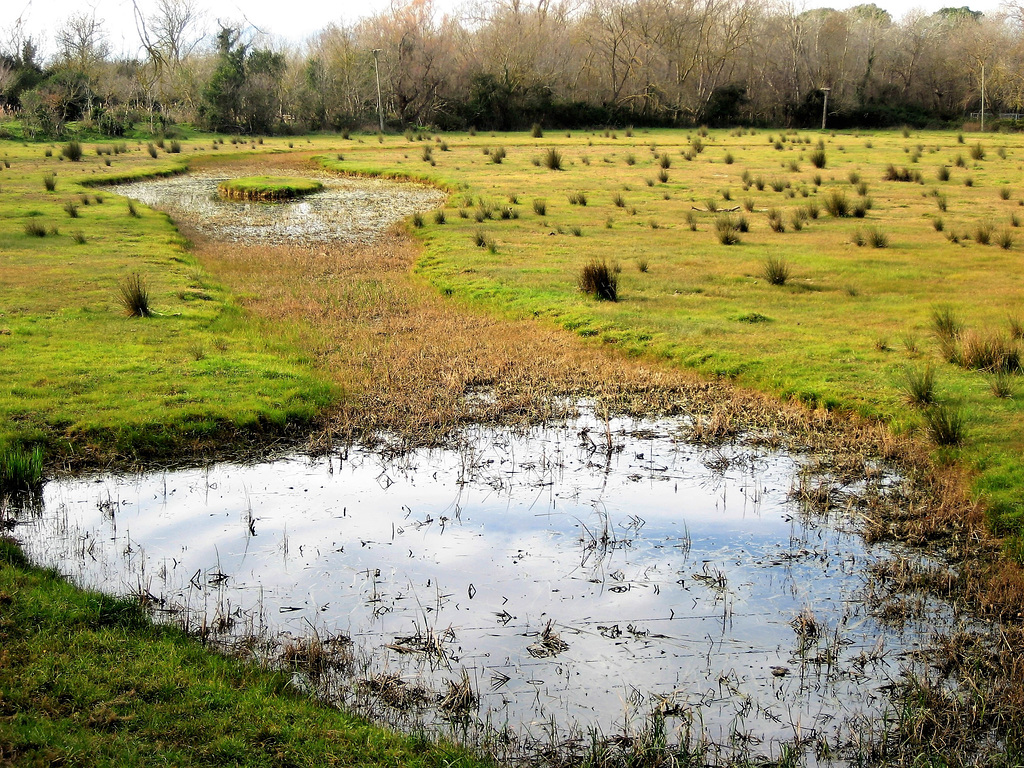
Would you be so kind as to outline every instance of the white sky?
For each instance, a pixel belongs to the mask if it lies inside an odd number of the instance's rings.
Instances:
[[[196,0],[197,6],[204,11],[208,29],[216,29],[217,18],[237,23],[246,21],[280,40],[297,43],[332,22],[351,21],[390,7],[391,0],[254,0]],[[40,46],[44,57],[53,52],[53,33],[69,15],[95,9],[97,18],[103,21],[113,53],[132,55],[139,49],[135,30],[132,0],[0,0],[0,42],[4,47],[17,20],[22,18],[26,30]],[[943,7],[964,5],[966,0],[875,0],[876,4],[887,10],[897,19],[915,8],[930,13]],[[868,0],[793,0],[794,6],[848,8]],[[973,10],[992,12],[998,10],[1000,0],[967,0],[966,4]],[[443,11],[462,7],[460,0],[435,0],[435,7]],[[137,0],[144,12],[153,8],[154,0]]]

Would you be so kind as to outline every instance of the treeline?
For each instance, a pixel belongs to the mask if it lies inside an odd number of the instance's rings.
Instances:
[[[56,54],[41,62],[35,42],[14,29],[0,55],[0,104],[18,115],[27,134],[60,135],[69,121],[83,121],[110,135],[122,134],[138,124],[195,123],[209,129],[247,134],[347,129],[377,124],[379,75],[381,109],[390,128],[427,124],[442,129],[518,129],[537,123],[554,128],[612,125],[768,124],[807,127],[820,123],[827,88],[830,126],[922,125],[961,121],[981,108],[983,87],[988,112],[1024,113],[1024,5],[1007,5],[1000,14],[983,15],[964,7],[896,19],[872,3],[843,11],[820,9],[799,12],[765,0],[586,0],[582,2],[501,0],[458,15],[441,15],[425,0],[418,0],[348,25],[331,25],[297,48],[276,46],[242,28],[221,24],[210,31],[191,0],[157,0],[148,14],[135,7],[141,47],[135,58],[111,57],[104,26],[92,14],[71,15],[56,34]]]

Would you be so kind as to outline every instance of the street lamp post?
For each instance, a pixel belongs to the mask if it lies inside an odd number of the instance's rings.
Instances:
[[[384,133],[384,124],[379,73],[378,56],[381,49],[373,49],[372,54],[373,54],[375,69],[378,104],[378,111],[380,132]]]
[[[830,91],[830,87],[824,87],[820,89],[824,95],[823,110],[822,114],[821,129],[823,132],[826,128],[826,124],[828,100],[829,95]]]

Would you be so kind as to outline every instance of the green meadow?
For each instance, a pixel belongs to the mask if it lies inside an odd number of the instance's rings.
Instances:
[[[247,317],[238,297],[228,296],[202,269],[167,216],[108,192],[103,184],[149,175],[178,173],[186,167],[186,156],[162,152],[154,159],[139,142],[114,153],[111,144],[90,145],[77,163],[61,158],[61,145],[3,143],[0,151],[0,349],[5,365],[4,387],[0,390],[0,443],[19,448],[43,444],[50,459],[92,464],[113,453],[124,457],[168,456],[211,441],[245,440],[245,435],[281,432],[308,422],[337,395],[299,354]],[[118,289],[135,274],[142,277],[151,295],[153,317],[128,319]]]
[[[301,325],[264,320],[252,309],[261,297],[226,288],[229,278],[199,259],[168,217],[108,190],[111,182],[179,173],[214,156],[251,169],[262,157],[293,158],[290,169],[425,181],[449,192],[445,206],[407,220],[422,245],[410,283],[465,312],[510,319],[530,318],[571,331],[586,348],[607,348],[659,365],[688,369],[820,409],[880,423],[931,446],[935,463],[965,469],[993,527],[1017,552],[1024,529],[1024,474],[1019,347],[1024,330],[1020,260],[1024,249],[1024,136],[945,132],[619,131],[564,133],[355,135],[231,142],[196,133],[169,144],[83,139],[78,153],[64,143],[0,141],[0,457],[42,450],[46,471],[153,460],[186,460],[304,436],[351,401],[344,365],[329,370]],[[178,630],[153,625],[136,603],[85,593],[26,562],[18,547],[3,539],[0,561],[0,761],[16,764],[474,765],[475,759],[456,749],[392,735],[296,695],[281,671],[263,670],[213,654]],[[579,289],[586,268],[604,267],[615,282],[616,301],[602,300]],[[133,280],[148,292],[149,317],[132,316],[124,297]]]
[[[733,130],[550,133],[538,139],[525,134],[392,138],[344,146],[341,160],[325,156],[324,165],[339,171],[434,179],[453,191],[442,216],[421,218],[424,252],[417,270],[439,290],[491,311],[543,317],[583,337],[826,409],[882,420],[898,433],[929,434],[927,414],[908,391],[907,377],[932,368],[936,403],[963,421],[958,445],[936,447],[936,461],[961,461],[977,473],[975,485],[999,533],[1017,533],[1024,519],[1021,410],[1016,349],[1024,321],[1020,264],[1024,241],[1024,139],[1017,135],[911,131],[836,133]],[[577,289],[580,269],[594,258],[618,267],[618,302],[598,301]],[[964,353],[986,343],[1008,350],[1008,358],[992,365]],[[956,340],[937,336],[935,314],[951,316],[962,325]],[[780,261],[790,273],[783,285],[773,285],[764,275],[768,260]],[[723,245],[719,230],[728,219],[736,242]],[[829,214],[838,196],[849,215]]]

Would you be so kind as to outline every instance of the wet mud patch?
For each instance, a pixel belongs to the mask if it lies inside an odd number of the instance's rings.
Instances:
[[[891,546],[864,542],[852,498],[897,487],[900,479],[879,470],[870,479],[830,484],[830,513],[808,504],[806,458],[760,446],[694,446],[679,437],[690,426],[671,420],[600,419],[585,413],[572,424],[517,432],[475,427],[450,448],[415,451],[399,456],[356,447],[323,458],[287,457],[271,463],[79,478],[47,484],[42,509],[21,519],[17,533],[32,560],[59,568],[83,586],[143,597],[157,614],[233,643],[252,643],[251,638],[285,638],[283,660],[297,668],[295,684],[399,727],[441,726],[499,752],[557,746],[565,755],[587,746],[589,733],[633,735],[658,723],[668,741],[722,757],[775,756],[794,747],[809,757],[855,751],[866,722],[883,722],[904,666],[928,644],[933,629],[954,624],[950,607],[934,599],[911,620],[895,621],[879,613],[878,585],[895,572],[882,564],[904,555]]]
[[[248,171],[240,169],[230,175],[200,173],[115,186],[113,191],[168,213],[183,226],[220,241],[267,245],[342,243],[370,243],[409,215],[436,207],[446,198],[442,192],[424,185],[375,179],[345,178],[323,174],[309,176],[324,185],[322,190],[297,199],[267,202],[225,200],[218,194],[218,184],[248,175]]]

